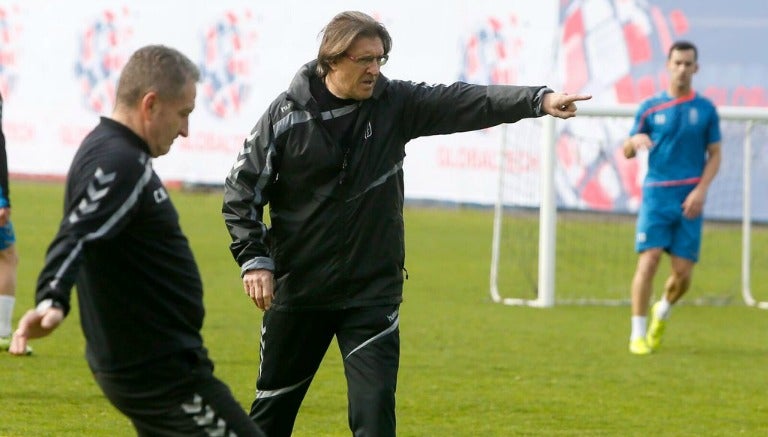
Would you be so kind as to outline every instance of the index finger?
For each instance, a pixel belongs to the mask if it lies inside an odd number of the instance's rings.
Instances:
[[[581,101],[588,100],[592,98],[592,95],[586,94],[578,94],[576,95],[566,95],[566,100],[567,98],[569,102]]]

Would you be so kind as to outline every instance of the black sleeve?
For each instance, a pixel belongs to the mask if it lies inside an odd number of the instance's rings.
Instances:
[[[84,247],[92,242],[111,238],[121,232],[129,222],[140,198],[140,194],[153,175],[149,157],[130,149],[118,150],[106,146],[93,148],[91,152],[76,156],[67,179],[67,193],[64,214],[56,236],[48,248],[44,266],[38,278],[36,302],[50,298],[64,306],[66,314],[69,310],[70,293],[81,265]]]
[[[269,109],[259,120],[245,140],[237,159],[225,181],[222,212],[226,226],[232,239],[230,250],[243,272],[252,269],[263,269],[274,270],[274,262],[270,256],[267,241],[267,227],[264,221],[264,209],[269,201],[268,190],[269,185],[274,183],[276,173],[275,168],[277,157],[273,125]]]
[[[416,84],[411,82],[393,81],[397,93],[404,96],[402,118],[404,129],[408,138],[469,131],[487,128],[503,123],[512,123],[525,118],[531,118],[543,115],[539,108],[541,99],[539,93],[545,86],[477,85],[459,82],[449,85],[440,85]]]

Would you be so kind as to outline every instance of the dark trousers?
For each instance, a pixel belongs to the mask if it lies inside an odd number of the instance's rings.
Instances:
[[[269,437],[290,436],[301,403],[320,364],[335,335],[342,355],[347,385],[349,426],[353,435],[358,437],[395,436],[396,429],[395,408],[395,395],[399,362],[399,304],[332,311],[298,312],[267,311],[263,318],[261,342],[261,359],[256,398],[252,405],[250,415]]]
[[[228,437],[264,436],[235,399],[227,386],[213,375],[213,365],[203,350],[187,350],[162,359],[114,373],[95,372],[94,377],[106,396],[114,406],[131,420],[139,436],[207,436],[216,435]]]

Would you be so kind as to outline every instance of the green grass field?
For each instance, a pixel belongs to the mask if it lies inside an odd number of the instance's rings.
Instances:
[[[649,357],[635,357],[628,354],[629,307],[561,306],[544,310],[491,304],[487,289],[493,212],[484,210],[407,208],[406,223],[408,280],[401,312],[402,355],[397,402],[399,436],[768,436],[768,375],[768,312],[743,306],[731,284],[738,284],[739,236],[718,233],[705,236],[704,260],[695,275],[691,298],[714,287],[736,297],[726,306],[682,306],[674,311],[662,351]],[[23,359],[0,353],[0,436],[135,436],[130,424],[105,400],[89,373],[83,356],[84,346],[76,309],[53,336],[34,342],[35,355]],[[229,239],[220,216],[220,193],[170,193],[181,215],[183,227],[192,244],[203,275],[207,313],[203,334],[220,378],[227,382],[242,405],[248,409],[253,396],[258,362],[258,337],[261,314],[242,293],[238,270],[227,249]],[[21,259],[16,319],[32,304],[35,279],[61,214],[62,189],[61,185],[13,182],[14,219]],[[333,344],[300,410],[294,436],[347,436],[345,383],[338,350]],[[618,257],[563,253],[558,265],[559,277],[596,268],[622,274],[627,289],[633,267]],[[604,244],[601,239],[631,238],[619,223],[587,224],[593,231],[582,238],[588,245]],[[752,242],[755,253],[767,246],[763,229]],[[558,280],[558,288],[570,289],[589,279]],[[508,284],[528,284],[529,277],[507,278]],[[762,275],[753,287],[767,289]],[[515,256],[532,258],[527,251]]]

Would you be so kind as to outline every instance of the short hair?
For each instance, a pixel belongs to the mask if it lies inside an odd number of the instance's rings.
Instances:
[[[689,50],[693,50],[694,54],[694,60],[696,61],[698,57],[698,51],[695,45],[688,41],[675,41],[669,49],[667,59],[671,59],[672,53],[673,51],[678,50],[682,51]]]
[[[322,77],[326,76],[330,71],[330,64],[343,56],[352,44],[360,37],[380,38],[383,44],[384,55],[388,54],[392,47],[392,40],[384,25],[365,13],[354,11],[346,11],[336,15],[324,28],[321,32],[322,38],[317,57],[317,74]]]
[[[161,45],[149,45],[136,50],[123,68],[118,83],[116,93],[116,105],[124,105],[133,108],[147,92],[154,91],[163,99],[173,100],[182,97],[183,89],[189,80],[199,82],[200,74],[198,67],[187,57],[176,49]]]

